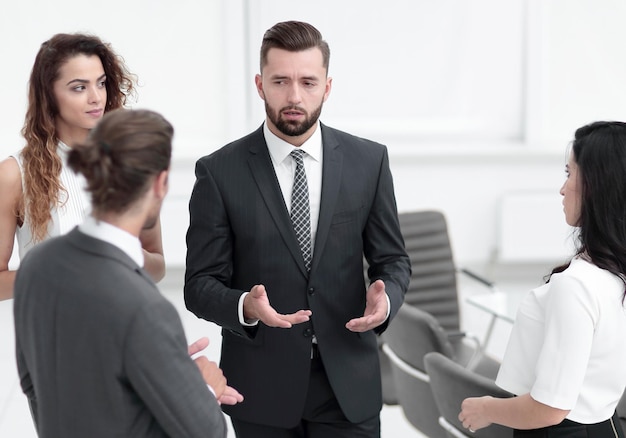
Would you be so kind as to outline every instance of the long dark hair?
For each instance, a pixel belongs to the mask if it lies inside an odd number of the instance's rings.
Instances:
[[[119,213],[123,212],[145,193],[149,186],[153,177],[169,168],[171,158],[173,130],[172,125],[158,113],[147,110],[135,110],[117,109],[106,114],[90,133],[85,144],[74,145],[68,156],[68,165],[71,169],[84,175],[87,182],[87,190],[91,195],[93,212],[110,212]]]
[[[626,283],[626,123],[610,121],[599,121],[581,127],[576,131],[572,147],[572,156],[578,167],[578,175],[581,186],[581,206],[576,243],[576,256],[583,255],[588,258],[597,266],[618,276]],[[553,269],[552,274],[563,271],[569,264]]]

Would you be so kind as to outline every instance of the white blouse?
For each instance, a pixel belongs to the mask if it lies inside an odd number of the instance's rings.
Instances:
[[[58,142],[58,152],[63,164],[60,176],[60,184],[67,190],[60,193],[59,205],[51,209],[51,220],[48,225],[48,237],[58,236],[66,233],[82,222],[92,209],[89,196],[85,189],[86,182],[83,176],[75,173],[67,167],[67,158],[70,148],[62,142]],[[20,260],[34,245],[29,218],[25,208],[23,225],[17,228],[16,234]],[[16,154],[14,157],[18,163],[22,177],[22,185],[24,188],[24,174],[21,154]]]
[[[496,382],[499,386],[512,393],[519,395],[529,393],[534,400],[558,409],[570,410],[567,419],[586,424],[601,422],[611,417],[626,386],[626,374],[623,370],[626,359],[626,313],[623,302],[624,284],[618,277],[582,259],[576,258],[564,272],[553,275],[549,283],[530,291],[520,305],[516,319]]]

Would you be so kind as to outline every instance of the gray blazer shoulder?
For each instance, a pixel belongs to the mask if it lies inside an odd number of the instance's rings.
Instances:
[[[90,437],[128,436],[139,437],[183,436],[187,437],[226,436],[225,420],[217,402],[206,386],[195,364],[187,355],[187,343],[179,316],[173,305],[163,297],[147,274],[122,251],[110,244],[88,236],[75,229],[66,235],[54,238],[37,245],[22,261],[16,278],[14,306],[17,360],[22,388],[29,399],[39,434],[43,436]]]

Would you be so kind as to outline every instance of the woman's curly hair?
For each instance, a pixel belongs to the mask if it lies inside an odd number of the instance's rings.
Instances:
[[[59,140],[54,118],[60,113],[53,89],[53,83],[58,77],[61,66],[76,55],[98,56],[102,64],[106,77],[107,101],[105,107],[105,112],[125,106],[128,97],[134,94],[136,79],[128,70],[123,59],[114,52],[109,44],[102,42],[98,37],[84,34],[58,34],[42,44],[34,62],[29,82],[28,106],[22,131],[26,144],[21,153],[23,163],[24,179],[23,199],[18,208],[17,215],[23,220],[28,217],[34,242],[42,241],[46,236],[51,215],[51,209],[60,205],[60,193],[65,190],[59,179],[62,167],[62,161],[57,151]]]

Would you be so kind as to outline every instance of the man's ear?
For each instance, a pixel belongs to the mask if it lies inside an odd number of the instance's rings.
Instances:
[[[332,77],[327,77],[326,80],[325,91],[323,99],[324,102],[326,102],[330,94],[332,87]]]
[[[262,100],[265,100],[265,97],[263,89],[262,76],[261,74],[257,74],[255,77],[255,85],[258,93]]]
[[[169,186],[169,169],[160,172],[155,179],[153,188],[155,194],[158,198],[162,200],[167,194]]]

